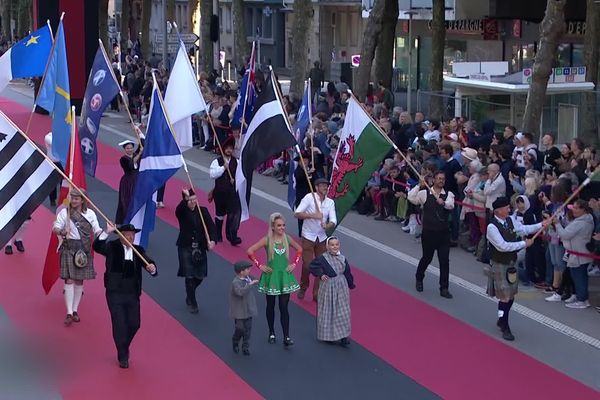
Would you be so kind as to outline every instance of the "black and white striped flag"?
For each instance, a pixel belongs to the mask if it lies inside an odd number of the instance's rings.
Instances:
[[[9,119],[4,113],[0,112],[0,248],[4,247],[22,224],[35,210],[58,184],[60,180],[60,175],[46,159],[35,148]]]
[[[254,107],[254,114],[246,132],[240,153],[236,175],[236,186],[240,200],[242,212],[241,221],[249,219],[249,206],[253,171],[272,156],[296,145],[296,141],[292,133],[291,128],[284,112],[280,97],[275,85],[277,85],[273,71],[271,71],[264,90],[260,93]]]

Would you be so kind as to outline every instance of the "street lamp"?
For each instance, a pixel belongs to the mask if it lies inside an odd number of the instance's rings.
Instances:
[[[407,96],[407,112],[411,115],[412,105],[412,55],[413,43],[412,32],[412,17],[420,12],[412,10],[412,0],[411,2],[411,9],[403,14],[409,15],[408,36],[408,73]]]

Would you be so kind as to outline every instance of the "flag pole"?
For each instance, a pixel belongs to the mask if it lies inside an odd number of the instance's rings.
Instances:
[[[140,136],[139,132],[139,128],[137,127],[133,121],[132,115],[121,87],[121,83],[117,79],[112,68],[112,64],[110,63],[103,44],[102,40],[98,38],[99,47],[108,66],[110,71],[110,73],[114,80],[118,85],[119,89],[119,93],[122,100],[128,116],[130,123],[135,134],[137,138],[139,146],[143,147]]]
[[[43,156],[46,162],[66,180],[72,188],[76,190],[101,217],[109,224],[115,226],[115,232],[132,250],[144,263],[146,266],[151,265],[125,236],[117,229],[115,225],[87,195],[84,191],[80,188],[61,170],[54,163],[38,146],[33,140],[29,137],[11,120],[8,117],[4,112],[0,111],[0,116],[4,117],[9,124],[26,139],[27,142],[35,148],[33,149]]]
[[[52,45],[46,65],[40,83],[40,88],[42,87],[46,77],[52,58],[55,49],[56,41],[52,35],[53,33],[50,24],[49,20],[47,20],[47,24],[49,28],[52,40]],[[37,96],[34,96],[34,100],[32,110],[30,113],[26,127],[25,133],[28,135],[34,112],[37,106]],[[60,18],[59,25],[62,21],[65,14],[63,11]]]
[[[414,172],[425,185],[429,191],[434,197],[439,198],[434,192],[432,188],[414,166],[410,160],[402,153],[396,145],[389,137],[386,133],[382,131],[379,125],[371,116],[360,102],[350,90],[347,91],[351,96],[361,108],[371,121],[377,129],[381,136],[385,138],[394,149],[398,153],[399,153],[404,160],[407,164]]]
[[[279,85],[275,78],[273,69],[271,65],[269,67],[270,72],[270,76],[271,82],[275,89],[276,96],[283,111],[285,118],[286,124],[290,132],[293,132],[289,121],[289,117],[287,111],[283,105],[282,98],[283,97],[280,91]],[[316,210],[320,213],[320,209],[317,201],[312,183],[310,180],[298,143],[295,147],[299,154],[302,164],[303,169],[309,185],[310,192],[312,196]]]
[[[305,89],[307,92],[308,102],[309,124],[308,129],[311,130],[310,141],[311,139],[311,162],[314,169],[314,153],[313,149],[314,145],[314,130],[312,130],[312,110],[311,87],[311,81],[310,77],[309,77],[305,84]]]
[[[594,172],[591,176],[586,178],[583,183],[579,185],[577,189],[571,194],[551,216],[550,219],[551,220],[555,219],[563,210],[583,189],[586,186],[591,182],[593,176],[600,172]],[[532,238],[534,240],[546,229],[543,227],[536,232]]]
[[[178,147],[179,148],[179,145],[176,140],[175,133],[173,126],[170,121],[167,110],[164,104],[160,90],[157,90],[158,97],[160,104],[163,109],[166,120],[175,141]],[[202,223],[205,236],[207,241],[207,245],[211,241],[206,223],[199,206],[197,208]],[[195,189],[188,169],[187,163],[180,149],[179,149],[180,153],[183,164],[188,180],[191,189]],[[153,80],[156,85],[156,81],[154,72],[152,72]]]
[[[249,73],[248,80],[245,93],[241,119],[240,124],[241,122],[241,128],[240,135],[243,131],[244,127],[248,127],[247,126],[245,119],[245,115],[247,104],[248,95],[250,84],[250,71]],[[252,64],[255,58],[255,49],[256,41],[253,41],[252,46],[249,68],[250,68],[250,64]]]

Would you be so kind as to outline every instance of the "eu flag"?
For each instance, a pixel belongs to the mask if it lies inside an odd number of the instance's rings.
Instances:
[[[102,42],[100,42],[89,76],[83,101],[81,115],[78,124],[81,143],[82,155],[85,173],[90,176],[95,176],[97,161],[97,153],[96,140],[102,115],[104,111],[112,100],[120,91],[120,87],[114,77],[111,66],[108,62],[103,49]]]
[[[53,152],[55,157],[61,161],[62,165],[66,165],[67,156],[70,142],[72,120],[70,106],[70,93],[65,38],[62,19],[61,19],[56,36],[54,49],[50,56],[48,67],[36,100],[36,104],[52,114]]]
[[[4,53],[0,59],[0,91],[13,79],[42,76],[44,72],[52,46],[52,38],[49,26],[45,26],[30,34],[18,42]]]

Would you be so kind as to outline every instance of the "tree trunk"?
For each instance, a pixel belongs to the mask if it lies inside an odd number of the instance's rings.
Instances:
[[[523,120],[522,131],[531,133],[535,136],[539,135],[543,108],[545,101],[548,82],[557,54],[557,49],[566,27],[564,12],[566,0],[548,0],[545,15],[540,27],[540,36],[538,49],[533,67],[532,80],[529,88]]]
[[[444,104],[442,95],[443,85],[443,75],[444,53],[446,33],[445,20],[445,4],[444,0],[433,0],[432,19],[431,27],[432,33],[432,64],[430,80],[430,90],[441,95],[434,95],[430,96],[430,107],[428,117],[434,119],[442,119],[444,115]]]
[[[377,45],[373,68],[373,75],[376,82],[382,80],[384,87],[391,88],[393,71],[392,67],[393,63],[394,48],[396,28],[398,20],[399,8],[397,0],[385,0],[385,13],[382,19],[382,26],[379,40]]]
[[[360,63],[356,73],[356,78],[354,84],[355,95],[361,102],[365,99],[370,78],[373,61],[377,45],[381,34],[384,14],[386,4],[386,0],[375,0],[369,16],[367,20],[362,43]]]
[[[188,0],[188,18],[189,32],[195,33],[194,32],[194,25],[196,21],[195,20],[194,16],[199,4],[199,0]]]
[[[152,6],[152,0],[143,0],[142,6],[141,35],[141,45],[142,57],[147,60],[148,60],[151,53],[150,48],[150,34],[149,29],[151,16]]]
[[[108,4],[109,0],[100,0],[99,3],[98,26],[99,33],[99,37],[102,41],[107,54],[111,54],[112,48],[108,38]]]
[[[127,55],[128,53],[127,45],[128,45],[129,34],[130,30],[129,31],[130,9],[130,0],[122,0],[121,26],[121,31],[120,46],[121,54]]]
[[[593,82],[597,87],[598,81],[598,72],[600,37],[600,7],[596,4],[594,0],[587,0],[586,19],[586,30],[584,40],[584,64],[587,68],[586,73],[586,81]],[[598,120],[596,112],[597,106],[597,92],[583,92],[582,115],[582,131],[579,136],[587,145],[591,145],[597,148],[600,143],[600,139],[598,127]]]
[[[309,41],[309,35],[311,30],[312,16],[313,10],[311,0],[295,0],[293,6],[294,17],[292,29],[292,76],[290,90],[290,94],[293,94],[297,99],[302,97],[304,86],[304,82],[307,76]]]
[[[244,4],[243,0],[232,0],[233,27],[234,39],[234,63],[239,70],[245,66],[246,58],[248,56],[249,48],[247,40],[246,29],[244,14]]]
[[[18,37],[22,37],[26,35],[29,31],[31,27],[31,21],[30,16],[32,13],[32,5],[31,0],[18,0],[17,19],[17,31],[16,33]]]
[[[214,64],[213,43],[210,37],[210,25],[211,17],[213,14],[213,4],[212,0],[200,0],[201,14],[201,31],[200,46],[201,62],[200,66],[203,71],[210,72],[214,69]]]
[[[12,0],[2,0],[2,32],[6,40],[11,40],[11,12]]]
[[[175,11],[176,7],[176,1],[174,0],[167,0],[167,21],[175,22],[181,25],[181,21],[176,21]]]

